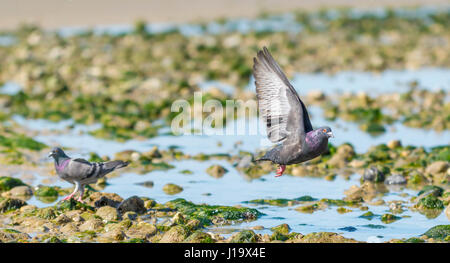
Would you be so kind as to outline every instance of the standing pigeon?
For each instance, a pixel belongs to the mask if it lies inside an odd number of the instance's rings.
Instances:
[[[74,192],[63,199],[64,200],[70,199],[79,191],[81,196],[76,200],[83,203],[82,199],[84,192],[84,186],[88,184],[95,183],[98,179],[103,177],[107,174],[119,168],[125,167],[130,163],[119,160],[104,162],[94,162],[92,163],[80,158],[72,159],[66,155],[62,149],[58,148],[53,148],[48,157],[53,157],[56,171],[60,178],[73,184],[75,184],[75,188]]]
[[[294,88],[289,82],[287,78],[269,52],[265,46],[262,51],[259,51],[254,59],[253,73],[255,78],[255,83],[260,114],[266,124],[268,137],[271,142],[280,144],[267,152],[264,156],[256,161],[271,161],[279,165],[276,176],[277,177],[282,175],[287,165],[299,163],[315,158],[328,150],[328,138],[334,137],[330,127],[323,127],[313,130],[307,110]]]

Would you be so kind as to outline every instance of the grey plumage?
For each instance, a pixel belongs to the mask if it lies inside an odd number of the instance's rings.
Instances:
[[[80,158],[72,159],[66,155],[62,149],[58,148],[54,148],[50,153],[49,156],[54,158],[56,172],[60,178],[75,185],[75,189],[73,193],[64,199],[64,200],[72,198],[77,191],[80,191],[80,198],[78,199],[80,202],[84,192],[84,186],[88,184],[95,183],[99,179],[103,177],[107,174],[119,168],[125,167],[130,163],[118,160],[106,162],[90,162]]]
[[[332,136],[331,128],[327,127],[323,127],[313,130],[306,107],[289,81],[277,63],[265,47],[259,52],[254,60],[253,72],[255,79],[256,90],[260,115],[266,124],[269,141],[280,144],[269,151],[261,158],[256,161],[262,161],[267,160],[281,165],[284,172],[284,165],[303,162],[314,158],[327,151],[328,142],[328,138]]]

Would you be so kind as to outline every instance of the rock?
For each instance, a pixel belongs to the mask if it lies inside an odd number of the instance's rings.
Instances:
[[[79,230],[82,231],[96,231],[96,233],[99,229],[103,227],[103,222],[99,219],[91,219],[86,221],[79,226]]]
[[[119,152],[115,154],[114,159],[119,160],[128,161],[132,161],[132,154],[136,152],[132,150],[124,150],[126,151]]]
[[[147,239],[153,236],[157,233],[157,229],[155,225],[145,222],[138,222],[140,223],[131,226],[126,232],[127,237],[142,239]]]
[[[199,228],[202,227],[202,224],[200,220],[196,219],[189,219],[191,220],[187,221],[186,226],[187,227],[191,230],[194,230]]]
[[[1,176],[0,179],[0,192],[4,191],[8,191],[15,187],[19,186],[23,186],[27,184],[25,184],[19,179],[11,177],[5,176]]]
[[[347,238],[346,238],[336,233],[328,232],[313,232],[302,237],[300,241],[300,242],[307,243],[356,243],[359,242],[353,239]]]
[[[211,176],[215,178],[219,178],[223,177],[224,174],[228,172],[229,171],[222,166],[218,165],[213,165],[208,168],[207,168],[206,172]]]
[[[104,206],[118,207],[118,206],[123,200],[123,198],[118,195],[114,193],[109,193],[93,192],[89,197],[90,201],[91,199],[91,204],[92,204],[97,208]]]
[[[129,211],[124,214],[122,216],[123,219],[136,220],[138,216],[138,214],[137,213],[132,211]]]
[[[156,205],[156,201],[151,199],[149,200],[144,201],[144,204],[145,208],[149,209],[155,206]]]
[[[424,197],[430,195],[434,195],[432,196],[439,197],[443,195],[444,189],[438,186],[431,185],[427,185],[422,188],[422,189],[418,194],[418,196],[420,196]]]
[[[383,172],[376,167],[374,166],[372,166],[364,171],[363,180],[364,181],[378,182],[382,182],[385,180],[385,176]]]
[[[33,191],[31,187],[27,186],[23,185],[25,186],[17,186],[13,188],[9,191],[9,194],[14,197],[28,197],[33,195]]]
[[[362,187],[359,187],[355,185],[351,186],[351,188],[343,192],[347,196],[343,199],[346,201],[358,201],[356,202],[364,201],[368,202],[369,201],[376,197],[377,192],[375,187],[373,183],[368,182],[364,182],[361,186]]]
[[[433,175],[435,175],[439,173],[445,173],[449,167],[449,166],[448,162],[442,161],[436,161],[427,166],[426,171],[426,173]]]
[[[71,235],[77,232],[79,232],[79,228],[77,227],[77,223],[73,222],[70,222],[61,226],[59,230],[65,235]]]
[[[185,240],[187,237],[189,233],[188,229],[183,226],[179,225],[178,225],[171,227],[163,236],[159,242],[162,243],[179,243]]]
[[[429,195],[425,197],[420,199],[417,204],[416,207],[420,209],[443,209],[444,207],[444,205],[442,201],[436,197],[432,195]]]
[[[250,227],[251,230],[263,230],[264,228],[264,226],[258,225],[256,226]]]
[[[126,235],[123,231],[119,229],[116,229],[105,233],[104,236],[105,238],[114,240],[115,241],[121,241],[125,239]]]
[[[86,220],[81,216],[82,211],[78,210],[71,210],[73,211],[69,211],[65,213],[65,215],[72,219],[75,222],[82,222]]]
[[[355,154],[354,150],[352,146],[348,144],[344,144],[340,146],[337,149],[336,153],[332,156],[330,160],[327,161],[327,164],[333,167],[342,167],[346,166],[347,163],[351,161]]]
[[[179,193],[183,191],[183,188],[175,184],[169,183],[163,186],[163,190],[166,194],[173,195]]]
[[[36,187],[35,192],[34,191],[35,196],[44,197],[56,197],[59,195],[58,190],[54,187],[49,186],[45,186],[39,185],[40,186]]]
[[[438,225],[433,227],[423,234],[429,238],[431,238],[441,240],[447,240],[450,235],[450,225]]]
[[[143,156],[149,159],[160,158],[162,157],[162,155],[159,151],[157,146],[153,146],[151,150],[142,154]]]
[[[28,204],[24,201],[19,199],[17,199],[8,198],[0,202],[0,212],[3,213],[13,210],[16,210]]]
[[[398,140],[392,140],[388,142],[387,145],[388,148],[393,149],[397,148],[402,146],[400,141]]]
[[[28,240],[29,239],[31,238],[28,234],[24,233],[22,233],[19,231],[12,229],[0,229],[0,243],[8,243]]]
[[[56,223],[60,225],[66,224],[67,223],[72,222],[72,219],[70,218],[66,215],[64,214],[59,215],[55,220],[55,224]]]
[[[137,196],[133,196],[129,198],[120,203],[117,209],[121,215],[129,211],[135,212],[139,214],[144,213],[147,211],[147,210],[144,205],[144,201],[138,197]]]
[[[178,224],[180,225],[185,224],[186,221],[183,215],[181,214],[183,213],[178,212],[171,218],[171,222],[174,224]]]
[[[41,208],[37,210],[36,216],[40,218],[49,220],[50,219],[54,219],[58,216],[56,216],[56,212],[55,208],[51,207],[47,207],[45,208]]]
[[[244,230],[234,234],[230,239],[229,242],[232,243],[253,243],[257,242],[257,235],[251,230]]]
[[[398,174],[394,174],[385,179],[385,184],[390,185],[402,184],[406,184],[407,182],[407,181],[402,175]]]
[[[31,211],[36,209],[38,208],[34,205],[25,205],[20,208],[20,212],[23,213],[27,211]]]
[[[196,231],[183,241],[185,243],[214,243],[214,241],[210,235],[201,231]]]
[[[381,217],[381,221],[387,224],[391,223],[400,219],[402,218],[397,216],[396,216],[392,214],[383,214]]]
[[[279,225],[275,227],[274,227],[270,229],[274,232],[277,232],[282,234],[287,235],[290,231],[291,230],[288,224],[283,224]]]
[[[96,212],[96,215],[101,217],[103,219],[109,221],[115,221],[119,219],[119,216],[116,208],[109,206],[103,206],[99,208],[98,208]]]
[[[322,91],[318,90],[314,90],[307,93],[307,99],[313,101],[321,101],[325,99],[325,95]]]

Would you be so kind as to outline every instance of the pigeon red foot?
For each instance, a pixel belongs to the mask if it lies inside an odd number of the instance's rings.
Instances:
[[[286,165],[279,165],[278,169],[277,167],[277,172],[275,176],[276,177],[282,176],[284,171],[285,171],[286,167]]]

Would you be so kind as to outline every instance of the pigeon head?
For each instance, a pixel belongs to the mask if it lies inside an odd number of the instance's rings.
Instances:
[[[333,133],[332,132],[331,128],[327,127],[321,127],[316,130],[318,130],[318,134],[322,136],[327,138],[334,137]]]
[[[52,149],[49,153],[48,157],[52,157],[56,160],[57,160],[61,158],[69,158],[64,152],[61,148],[56,147]]]

